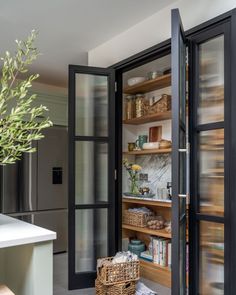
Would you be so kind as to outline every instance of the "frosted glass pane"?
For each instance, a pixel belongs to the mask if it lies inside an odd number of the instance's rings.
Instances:
[[[76,173],[75,177],[76,195],[76,204],[91,204],[108,201],[108,143],[100,143],[84,141],[76,142]]]
[[[82,210],[77,210],[76,213],[75,241],[76,257],[76,272],[82,272],[95,271],[96,269],[97,259],[108,256],[108,230],[107,209],[84,209]]]
[[[224,36],[222,36],[212,39],[204,43],[199,46],[199,101],[198,118],[199,124],[202,124],[216,122],[224,120]]]
[[[224,294],[224,225],[222,224],[212,222],[200,221],[200,266],[199,273],[200,285],[199,287],[201,295],[213,295]]]
[[[76,74],[76,135],[81,136],[108,136],[108,80],[107,76],[103,76],[83,74]]]
[[[199,162],[199,185],[200,207],[200,212],[205,214],[218,215],[224,216],[224,131],[222,128],[217,130],[212,130],[208,131],[200,132],[199,139],[200,143]]]

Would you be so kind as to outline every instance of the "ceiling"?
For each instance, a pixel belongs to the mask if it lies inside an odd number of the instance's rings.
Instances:
[[[37,40],[37,46],[42,54],[34,64],[31,70],[40,74],[39,81],[43,83],[65,87],[67,86],[67,78],[68,64],[76,64],[87,65],[87,52],[118,34],[122,32],[163,8],[176,0],[93,0],[8,0],[0,2],[0,51],[2,56],[6,50],[13,51],[15,47],[14,39],[25,39],[32,29],[37,29],[39,33]]]

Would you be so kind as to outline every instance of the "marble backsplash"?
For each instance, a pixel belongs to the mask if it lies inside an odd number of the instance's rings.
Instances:
[[[149,187],[153,193],[157,194],[157,189],[162,188],[166,188],[167,182],[171,182],[171,155],[169,154],[153,154],[155,155],[151,155],[137,156],[134,162],[142,167],[141,173],[149,174],[148,175],[148,183],[144,183],[140,182],[140,185],[144,185]],[[129,185],[128,176],[126,171],[124,171],[123,176],[123,188],[125,192],[129,191]],[[135,163],[130,159],[129,161],[133,163]]]

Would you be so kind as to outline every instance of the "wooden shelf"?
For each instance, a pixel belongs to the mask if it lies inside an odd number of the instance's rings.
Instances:
[[[167,120],[171,119],[172,113],[171,111],[165,111],[167,112],[162,112],[153,114],[140,117],[127,120],[123,120],[124,125],[125,124],[136,125],[143,124],[147,123],[160,121]]]
[[[122,200],[123,203],[133,203],[137,204],[148,205],[160,207],[164,207],[171,208],[172,204],[171,201],[164,201],[153,199],[149,199],[151,200],[137,198],[127,197],[123,197]]]
[[[125,229],[133,231],[140,232],[145,234],[157,236],[161,237],[170,238],[171,240],[171,234],[166,232],[164,229],[160,230],[153,230],[146,228],[138,227],[130,225],[124,224],[122,224],[122,228]]]
[[[144,259],[140,258],[139,258],[141,266],[147,266],[152,267],[156,269],[159,269],[165,271],[169,273],[171,273],[171,269],[169,267],[165,267],[160,265]]]
[[[123,154],[132,155],[140,155],[157,154],[162,154],[171,153],[171,148],[166,148],[168,149],[154,149],[140,150],[134,151],[128,152],[130,151],[124,151]]]
[[[126,94],[130,94],[145,93],[156,90],[161,89],[166,87],[171,86],[171,74],[166,74],[151,80],[147,80],[143,82],[136,84],[132,86],[128,86],[123,89],[123,92]]]
[[[170,289],[171,285],[171,272],[170,268],[161,266],[152,262],[147,261],[142,259],[140,259],[141,272],[141,276],[165,286],[169,287]]]

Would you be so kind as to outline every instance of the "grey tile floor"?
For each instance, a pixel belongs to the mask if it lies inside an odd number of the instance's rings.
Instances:
[[[68,265],[67,262],[67,254],[58,254],[54,256],[54,295],[93,295],[95,294],[95,290],[93,288],[89,289],[78,290],[70,291],[67,290],[67,275],[68,277],[67,270]],[[149,287],[154,290],[159,294],[157,295],[171,295],[171,291],[170,289],[157,284],[152,282],[145,279],[141,280]]]

